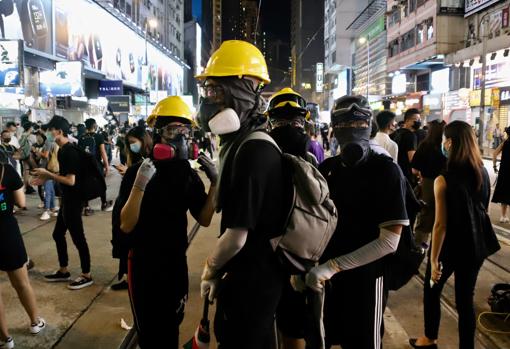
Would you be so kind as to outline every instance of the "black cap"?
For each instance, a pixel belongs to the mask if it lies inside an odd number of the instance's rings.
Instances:
[[[69,133],[70,125],[68,121],[63,117],[62,116],[54,115],[50,121],[45,125],[43,126],[47,129],[53,128],[57,130],[60,130],[66,134],[68,134]]]

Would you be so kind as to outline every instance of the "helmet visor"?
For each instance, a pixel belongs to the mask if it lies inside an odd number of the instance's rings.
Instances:
[[[284,102],[292,102],[302,108],[306,108],[306,101],[301,97],[297,95],[291,94],[284,94],[275,97],[271,99],[269,105],[269,109],[272,109],[282,105],[283,105],[287,104]]]

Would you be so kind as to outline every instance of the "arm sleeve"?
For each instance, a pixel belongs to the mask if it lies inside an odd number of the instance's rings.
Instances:
[[[380,228],[396,225],[409,225],[409,221],[406,206],[406,180],[397,164],[393,163],[388,163],[388,166],[385,171],[384,182],[380,184],[381,191],[378,194],[379,199],[375,206],[379,216],[378,219]]]
[[[365,245],[354,251],[345,255],[332,259],[331,262],[335,265],[338,270],[347,270],[356,268],[370,263],[387,255],[396,251],[400,239],[400,235],[388,230],[385,228],[381,228],[379,237]]]

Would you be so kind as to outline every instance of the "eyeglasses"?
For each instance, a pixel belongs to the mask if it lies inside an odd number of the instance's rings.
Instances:
[[[181,134],[186,136],[190,134],[191,130],[189,125],[178,123],[170,123],[158,129],[158,133],[167,138],[175,138],[176,136],[181,135]]]
[[[332,113],[333,115],[331,116],[339,116],[343,114],[350,113],[354,114],[355,117],[368,118],[372,117],[372,111],[370,108],[366,108],[360,107],[357,103],[353,103],[348,106],[343,108],[339,108],[335,110],[334,109]]]
[[[208,85],[204,84],[199,87],[201,97],[207,99],[209,102],[214,103],[222,103],[224,100],[225,96],[225,92],[223,87],[219,85],[211,84]]]
[[[354,121],[340,122],[332,124],[333,128],[368,128],[369,126],[368,122],[364,120],[352,120]]]

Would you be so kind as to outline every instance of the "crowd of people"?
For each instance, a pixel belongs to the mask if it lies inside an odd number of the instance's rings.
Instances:
[[[475,322],[473,295],[478,273],[485,258],[500,248],[487,216],[490,185],[471,126],[461,121],[429,121],[423,128],[420,110],[407,109],[400,128],[392,111],[374,113],[365,97],[345,95],[336,100],[331,112],[331,124],[325,128],[311,120],[304,97],[287,87],[273,94],[267,106],[260,93],[270,80],[264,58],[258,49],[245,41],[225,41],[213,55],[203,73],[197,76],[201,95],[197,121],[183,99],[174,95],[159,102],[144,124],[99,132],[94,118],[74,128],[64,117],[55,116],[46,124],[23,123],[23,133],[17,139],[16,124],[10,123],[2,133],[0,195],[0,268],[7,272],[29,317],[31,334],[40,332],[47,324],[39,315],[27,271],[28,259],[13,208],[25,209],[25,194],[39,189],[43,221],[57,217],[53,233],[58,257],[58,269],[44,278],[50,282],[70,280],[66,236],[68,230],[80,258],[82,274],[67,284],[69,289],[78,290],[93,284],[90,256],[81,216],[94,214],[83,194],[87,175],[86,154],[93,159],[102,178],[108,175],[114,149],[121,163],[114,165],[123,178],[115,202],[108,200],[105,191],[99,194],[102,211],[112,211],[113,257],[119,259],[118,282],[111,288],[115,290],[128,289],[140,348],[177,347],[188,293],[187,246],[188,211],[201,226],[209,226],[215,213],[221,213],[220,237],[206,259],[200,286],[202,297],[216,303],[214,330],[219,348],[273,349],[279,336],[283,349],[328,348],[336,344],[345,349],[380,349],[384,332],[383,316],[388,296],[388,258],[401,248],[401,235],[411,233],[414,246],[428,253],[424,289],[424,335],[408,341],[413,348],[437,348],[441,290],[451,275],[455,274],[456,305],[459,317],[459,348],[474,348]],[[318,169],[317,175],[328,185],[325,194],[334,204],[332,211],[339,218],[318,262],[299,272],[287,268],[277,241],[289,227],[289,208],[295,204],[295,186],[284,153]],[[502,175],[508,171],[510,145],[504,140],[494,154],[503,153],[500,175],[493,201],[502,204],[502,221],[508,222],[506,214],[510,193]],[[9,333],[0,296],[0,348],[14,348],[14,342]],[[321,294],[323,315],[310,314],[310,297]],[[188,161],[195,159],[210,182],[206,185]],[[213,134],[220,138],[218,167],[213,159],[217,153]],[[316,327],[309,323],[318,319],[324,325]],[[418,210],[410,209],[410,203],[417,202]],[[287,261],[302,257],[286,255]]]

